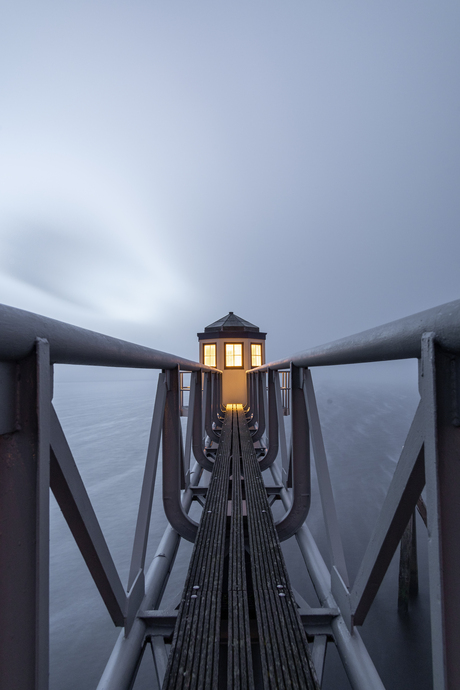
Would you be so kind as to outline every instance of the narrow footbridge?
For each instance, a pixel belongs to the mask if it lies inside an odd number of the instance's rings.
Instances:
[[[318,688],[304,628],[292,590],[254,447],[242,405],[227,405],[220,441],[179,609],[163,688],[170,690],[189,688],[212,690],[219,687],[248,689],[256,687],[310,689]]]
[[[0,304],[0,687],[48,690],[50,686],[50,489],[53,493],[113,624],[121,630],[97,685],[97,690],[140,690],[138,671],[147,648],[151,651],[148,687],[183,690],[332,688],[328,674],[339,659],[352,690],[384,690],[383,672],[387,688],[408,688],[379,654],[373,659],[360,634],[360,625],[375,626],[378,640],[393,633],[368,614],[396,553],[400,549],[398,592],[394,604],[408,625],[418,589],[417,542],[426,550],[425,595],[430,614],[432,687],[436,690],[459,690],[460,680],[460,300],[270,363],[264,363],[264,333],[232,313],[207,327],[202,335],[203,356],[199,363]],[[376,508],[375,519],[353,569],[341,535],[352,528],[341,516],[334,499],[335,476],[330,471],[311,373],[313,368],[413,358],[418,361],[418,406],[384,497]],[[149,369],[158,371],[154,403],[130,559],[118,570],[53,402],[54,367],[61,364]],[[295,538],[303,569],[306,601],[291,587],[280,543]],[[182,538],[194,545],[183,592],[165,593]],[[168,523],[150,564],[147,560],[153,501],[163,509]],[[325,536],[317,544],[309,524],[312,487]],[[245,395],[226,398],[226,366]],[[161,467],[161,492],[154,496],[157,471]],[[75,620],[68,624],[71,649]],[[247,405],[225,405],[228,401],[243,400]],[[219,369],[223,351],[229,360]],[[369,483],[375,478],[370,464]],[[272,511],[274,500],[282,510]],[[317,479],[311,484],[312,466]]]

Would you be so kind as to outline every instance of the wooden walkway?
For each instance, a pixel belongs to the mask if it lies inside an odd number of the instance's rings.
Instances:
[[[259,466],[242,406],[232,405],[227,408],[214,467],[181,601],[163,686],[163,690],[215,690],[225,687],[229,690],[251,690],[262,687],[266,690],[285,689],[314,690],[318,688],[305,633],[291,589],[285,564]]]

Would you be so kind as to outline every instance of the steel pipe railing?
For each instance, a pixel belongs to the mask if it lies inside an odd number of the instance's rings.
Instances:
[[[460,299],[452,302],[394,321],[336,341],[295,354],[288,358],[268,363],[251,371],[289,368],[291,362],[300,367],[328,366],[416,358],[421,357],[421,337],[426,332],[434,332],[437,344],[449,352],[460,354]]]
[[[114,622],[125,627],[99,687],[131,687],[142,652],[145,626],[139,614],[142,600],[158,606],[181,535],[192,542],[198,525],[186,515],[194,490],[189,481],[191,447],[200,465],[212,471],[213,463],[204,452],[204,433],[219,442],[218,424],[221,407],[221,372],[201,364],[16,309],[0,305],[0,521],[3,527],[0,543],[0,606],[4,617],[0,638],[0,659],[6,684],[46,690],[48,682],[49,487],[53,490]],[[247,371],[249,417],[258,427],[253,439],[261,438],[268,420],[268,452],[260,462],[261,470],[271,465],[274,478],[280,483],[279,469],[272,464],[281,449],[284,473],[281,497],[288,511],[277,526],[281,539],[296,535],[322,606],[338,607],[340,614],[332,623],[332,631],[353,688],[382,687],[355,627],[364,621],[424,485],[426,489],[429,539],[428,548],[434,688],[440,690],[460,687],[458,652],[460,645],[460,559],[457,541],[460,527],[460,300]],[[349,585],[339,526],[309,367],[392,360],[418,357],[421,401],[373,533],[354,581]],[[162,369],[159,379],[128,584],[123,587],[52,405],[52,365],[56,363]],[[161,571],[161,581],[144,578],[146,543],[161,436],[163,441],[163,495],[165,511],[172,526],[168,533],[167,564],[157,559],[149,573]],[[328,571],[304,522],[310,505],[310,441],[315,461],[332,567]],[[291,368],[292,454],[286,452],[279,371]],[[184,452],[180,423],[179,370],[191,372],[189,415]],[[268,407],[266,411],[264,373],[268,371]],[[14,652],[21,646],[21,658]],[[31,621],[25,631],[23,621]]]
[[[304,474],[309,473],[309,446],[305,434],[310,433],[332,566],[328,573],[306,525],[298,525],[295,532],[320,600],[330,606],[337,605],[341,613],[332,625],[335,639],[353,688],[383,687],[354,627],[363,623],[419,499],[422,489],[426,487],[428,523],[428,550],[433,670],[433,681],[435,690],[449,690],[460,686],[460,664],[457,657],[460,644],[460,554],[457,541],[460,530],[460,360],[460,299],[358,334],[275,361],[248,371],[248,388],[253,409],[247,412],[257,419],[259,402],[254,394],[258,375],[266,371],[275,377],[275,390],[279,399],[279,371],[291,366],[293,372],[291,396],[294,419],[298,416],[299,394],[296,370],[303,373],[302,391],[309,421],[299,424],[293,419],[291,438],[294,460],[289,459],[288,475],[292,472],[296,454],[303,454]],[[349,584],[339,527],[312,381],[309,367],[351,364],[402,359],[419,358],[419,386],[421,401],[405,443],[378,520],[353,583]],[[292,499],[285,488],[281,489],[282,500],[289,510],[287,520],[296,503],[296,482],[294,470]],[[270,429],[275,407],[279,424],[281,403],[269,396]],[[274,479],[280,484],[280,470],[272,464]],[[283,469],[286,476],[286,456],[283,452]],[[271,439],[269,446],[277,450],[275,441]]]
[[[187,514],[193,494],[191,486],[182,494],[182,489],[197,482],[201,473],[189,468],[193,429],[193,447],[199,459],[203,459],[204,435],[198,438],[202,419],[211,419],[221,405],[219,384],[214,386],[212,395],[201,397],[201,376],[218,380],[221,372],[196,362],[113,338],[28,312],[0,305],[0,520],[2,527],[0,538],[0,607],[2,611],[2,627],[0,631],[0,664],[5,687],[26,687],[32,690],[47,690],[49,674],[49,492],[51,487],[114,623],[124,627],[123,640],[111,660],[119,673],[120,687],[131,687],[144,647],[139,610],[145,593],[154,606],[164,589],[180,536],[193,541],[197,525]],[[53,367],[55,363],[135,368],[160,369],[131,562],[127,588],[123,585],[52,403]],[[152,582],[150,576],[144,577],[146,549],[161,437],[163,441],[163,495],[165,510],[171,525],[167,535],[168,553],[166,559],[157,558],[149,572],[161,573],[161,581]],[[184,451],[181,427],[179,378],[181,369],[191,373],[194,388],[191,399]],[[210,470],[213,463],[204,458]]]
[[[178,366],[184,371],[216,371],[216,369],[164,352],[138,345],[29,312],[2,305],[0,305],[0,326],[1,330],[0,347],[0,362],[21,360],[33,352],[37,338],[46,339],[49,344],[51,365],[56,363],[116,367],[159,369],[173,369]]]

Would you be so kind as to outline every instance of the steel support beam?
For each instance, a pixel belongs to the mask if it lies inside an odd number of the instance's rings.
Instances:
[[[260,461],[259,467],[261,471],[263,471],[272,465],[277,458],[279,447],[278,420],[275,385],[275,376],[279,376],[277,372],[268,370],[267,374],[268,380],[268,418],[269,422],[268,443],[268,452]]]
[[[349,582],[348,575],[340,533],[332,488],[324,444],[314,390],[311,373],[307,368],[304,372],[304,393],[311,433],[311,437],[323,514],[331,559],[332,564],[336,567],[344,583],[348,588]]]
[[[205,377],[207,380],[206,392],[204,398],[205,412],[204,410],[205,422],[205,429],[207,434],[212,441],[219,443],[220,437],[214,430],[212,427],[212,382],[212,372],[205,372]]]
[[[198,524],[185,513],[181,503],[181,477],[182,471],[181,452],[179,393],[179,367],[168,372],[169,383],[166,398],[163,427],[163,451],[162,455],[163,461],[162,471],[163,475],[163,503],[166,516],[173,528],[184,538],[189,541],[194,542],[197,534]]]
[[[350,594],[350,605],[351,625],[362,625],[399,543],[425,483],[423,444],[423,403],[420,403],[409,432],[384,502],[375,528],[372,534]],[[335,594],[339,597],[339,592],[335,589]]]
[[[191,412],[193,415],[193,420],[192,443],[194,456],[198,463],[205,469],[212,473],[214,465],[214,461],[210,460],[205,454],[203,449],[204,439],[202,417],[202,400],[201,377],[201,372],[191,373],[191,386],[193,384],[195,389],[193,410]],[[190,405],[189,412],[190,413]]]
[[[459,545],[460,525],[460,362],[459,358],[446,352],[437,345],[438,333],[423,336],[420,385],[425,414],[425,460],[430,598],[433,664],[433,683],[435,690],[457,690],[460,686],[460,549]]]
[[[257,406],[258,410],[258,427],[257,431],[253,434],[252,438],[253,442],[260,440],[265,432],[266,425],[265,418],[264,392],[265,380],[265,372],[258,372],[256,376],[257,376],[257,398],[258,402]]]
[[[96,690],[131,690],[143,650],[146,631],[146,623],[139,617],[135,619],[129,634],[121,632],[118,638]],[[145,594],[140,613],[144,610],[158,609],[172,569],[180,542],[180,535],[169,525],[166,529],[145,578]],[[182,499],[183,511],[188,512],[192,501],[193,493],[190,487],[184,493]],[[192,473],[191,484],[195,485],[199,483],[202,470],[196,463]]]
[[[48,686],[49,663],[49,415],[51,400],[51,374],[48,343],[38,338],[30,354],[14,365],[14,385],[0,391],[0,395],[9,399],[1,401],[15,411],[14,428],[0,436],[0,607],[1,614],[0,649],[1,685],[5,688],[23,688],[29,690],[46,690]]]
[[[98,521],[55,411],[51,407],[51,463],[50,484],[53,492],[102,598],[115,625],[124,626],[127,609],[127,597]]]
[[[292,445],[293,493],[293,501],[289,511],[276,525],[277,530],[280,541],[286,540],[295,534],[305,521],[310,507],[311,499],[310,464],[310,444],[308,419],[303,388],[303,370],[291,365],[292,414]]]
[[[274,373],[274,379],[276,402],[276,408],[278,420],[278,427],[279,445],[281,454],[282,470],[283,483],[286,488],[289,475],[289,464],[290,458],[287,450],[286,435],[285,431],[283,407],[281,397],[281,390],[280,385],[279,374],[276,370]]]
[[[164,414],[166,395],[166,374],[162,372],[159,376],[153,414],[143,480],[133,547],[128,584],[128,589],[132,586],[140,570],[144,569],[154,491]]]

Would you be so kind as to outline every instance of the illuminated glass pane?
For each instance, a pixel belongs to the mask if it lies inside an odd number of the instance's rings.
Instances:
[[[243,347],[241,343],[227,343],[225,346],[225,367],[243,367],[243,354],[242,347]]]
[[[204,344],[204,364],[208,366],[215,367],[216,365],[216,344]]]
[[[257,367],[262,365],[262,348],[261,344],[251,344],[251,366],[253,367]]]
[[[234,344],[234,366],[238,367],[242,367],[243,365],[242,352],[242,345],[240,344]]]

